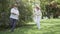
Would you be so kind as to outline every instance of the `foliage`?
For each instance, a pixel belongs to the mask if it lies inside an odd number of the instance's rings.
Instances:
[[[59,12],[60,14],[59,10],[60,12],[59,4],[60,6],[60,0],[40,0],[41,4],[41,5],[43,16],[46,15],[44,16],[50,17],[52,14],[54,18],[58,18],[58,16],[60,16]],[[48,14],[48,12],[49,12],[49,13]],[[57,13],[58,13],[58,14],[57,15]]]
[[[1,0],[0,3],[0,25],[8,24],[7,21],[8,23],[8,19],[9,17],[8,18],[9,14],[9,1],[5,0]]]
[[[20,12],[20,19],[19,24],[31,22],[29,21],[32,21],[32,16],[31,18],[32,12],[32,4],[31,6],[27,0],[26,1],[22,0],[22,1],[19,2],[21,3],[17,3],[21,5],[18,7]],[[27,4],[27,2],[28,2],[28,3]]]
[[[17,3],[19,7],[18,7],[20,12],[19,23],[18,21],[17,25],[21,25],[27,23],[31,21],[33,21],[31,16],[32,14],[32,4],[30,2],[30,5],[28,0],[23,1],[25,0],[19,0],[19,2],[18,2],[14,0],[1,0],[0,3],[0,25],[9,25],[10,21],[9,20],[10,13],[11,5]]]

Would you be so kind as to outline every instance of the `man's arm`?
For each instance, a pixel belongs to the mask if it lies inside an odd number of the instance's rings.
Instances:
[[[14,9],[11,9],[11,14],[15,14],[14,11]]]
[[[11,14],[17,15],[17,13],[15,9],[11,9]]]

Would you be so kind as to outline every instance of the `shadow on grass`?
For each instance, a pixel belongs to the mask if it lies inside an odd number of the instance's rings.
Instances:
[[[19,25],[14,28],[26,27],[31,28],[33,28],[31,27],[37,25],[35,24],[25,24],[23,25]],[[0,31],[5,31],[11,29],[11,27],[9,26],[0,26]]]
[[[24,25],[16,27],[18,26],[16,26],[15,30],[12,34],[38,34],[36,33],[41,34],[59,34],[60,30],[60,28],[59,30],[60,26],[59,28],[60,24],[51,25],[47,26],[45,26],[43,27],[42,25],[42,28],[39,32],[36,28],[35,30],[36,27],[34,26],[37,24],[26,24]],[[0,31],[0,34],[10,34],[12,33],[8,31],[10,30],[10,28],[8,29],[7,27],[7,32],[2,31],[1,33]]]
[[[13,34],[21,34],[19,33],[24,34],[29,34],[27,33],[29,30],[33,30],[35,28],[33,26],[37,25],[35,24],[24,24],[26,25],[16,26],[14,33],[13,31]],[[10,34],[12,33],[8,31],[12,28],[8,27],[1,27],[0,32],[0,34]]]

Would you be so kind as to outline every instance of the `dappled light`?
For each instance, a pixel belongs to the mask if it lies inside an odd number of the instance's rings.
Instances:
[[[60,0],[0,0],[0,34],[60,34]],[[15,13],[15,11],[16,11],[16,12]],[[10,17],[11,16],[13,17]],[[16,18],[17,18],[17,19],[16,20]]]

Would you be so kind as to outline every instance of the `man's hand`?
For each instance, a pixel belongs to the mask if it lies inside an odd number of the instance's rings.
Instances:
[[[15,15],[17,14],[13,13],[11,13]]]

